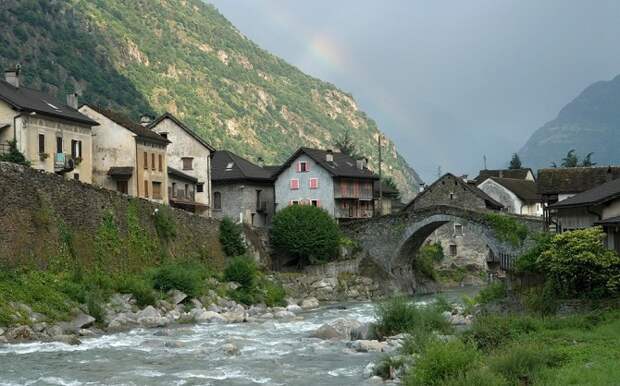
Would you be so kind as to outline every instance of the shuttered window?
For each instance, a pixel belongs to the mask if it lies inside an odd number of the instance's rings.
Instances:
[[[318,189],[319,185],[319,181],[318,178],[311,178],[309,181],[309,185],[310,189]]]
[[[299,188],[299,179],[291,179],[290,182],[290,189],[293,190],[298,190]]]

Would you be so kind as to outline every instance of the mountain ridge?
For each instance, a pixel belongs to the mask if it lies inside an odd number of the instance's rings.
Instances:
[[[215,147],[228,149],[252,160],[261,157],[268,163],[281,162],[300,146],[330,147],[349,129],[359,152],[367,156],[371,167],[377,168],[376,141],[380,132],[375,122],[359,109],[353,97],[330,84],[305,74],[285,61],[265,51],[242,34],[213,6],[198,0],[137,0],[129,3],[119,0],[96,1],[76,0],[43,1],[33,0],[8,0],[0,4],[0,64],[6,66],[19,62],[23,64],[27,83],[60,97],[65,93],[76,91],[82,93],[84,101],[123,111],[135,118],[140,114],[170,112],[186,122]],[[384,172],[393,177],[406,198],[413,196],[420,179],[398,152],[393,142],[387,141],[384,153]]]

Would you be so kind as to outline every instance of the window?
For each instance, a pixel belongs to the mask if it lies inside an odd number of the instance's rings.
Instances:
[[[297,200],[293,200],[292,202],[291,200],[291,205],[299,205],[299,201]]]
[[[221,210],[222,205],[221,200],[221,193],[219,192],[214,192],[213,195],[213,201],[214,201],[213,205],[215,210]]]
[[[453,244],[452,243],[449,247],[450,256],[455,257],[457,256],[457,245]]]
[[[462,224],[455,224],[454,227],[455,235],[458,236],[463,236],[463,228]]]
[[[153,197],[155,199],[162,199],[161,184],[161,182],[152,182],[153,189],[152,187]]]
[[[57,137],[56,140],[56,152],[59,153],[63,153],[63,138],[61,137]]]
[[[143,153],[144,169],[147,170],[148,170],[148,156],[147,152],[145,152]]]
[[[310,189],[318,189],[319,183],[319,182],[318,178],[311,178],[309,181],[309,185]]]
[[[190,197],[189,194],[189,186],[190,185],[186,184],[184,186],[184,198],[188,199]]]
[[[233,162],[229,162],[226,166],[226,171],[231,171],[234,165],[234,163]]]
[[[79,180],[80,178],[79,173],[74,173],[74,180],[80,181]]]
[[[319,200],[311,200],[311,205],[316,207],[320,207],[320,203]]]
[[[176,198],[177,194],[176,189],[176,184],[174,181],[172,184],[171,193],[172,191],[171,196],[174,198]]]
[[[449,196],[450,200],[454,200],[455,196],[453,192],[450,192]]]
[[[163,170],[163,157],[160,153],[158,156],[158,169],[161,173]]]
[[[77,142],[79,142],[75,140],[71,140],[71,156],[74,160],[75,159],[78,157],[78,147]]]
[[[196,186],[196,190],[199,194],[200,193],[204,192],[204,183],[198,183]]]
[[[299,161],[297,166],[298,172],[308,172],[309,170],[309,165],[307,161]]]
[[[151,166],[152,170],[156,170],[155,158],[155,154],[153,153],[151,153]]]
[[[193,170],[193,158],[189,157],[184,157],[182,158],[183,170]]]
[[[38,137],[38,150],[40,154],[45,153],[45,135],[43,134],[39,134]]]
[[[126,180],[120,180],[116,182],[117,187],[117,191],[124,194],[128,194],[128,181]]]
[[[160,133],[161,136],[166,139],[168,138],[168,133],[163,132],[165,133]]]
[[[149,183],[146,179],[144,182],[144,197],[147,198],[149,197]]]
[[[299,188],[299,179],[291,179],[290,182],[290,189],[293,190],[298,190]]]

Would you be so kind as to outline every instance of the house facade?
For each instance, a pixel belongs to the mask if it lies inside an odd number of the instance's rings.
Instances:
[[[209,209],[211,206],[211,164],[215,149],[200,137],[190,128],[170,113],[165,113],[152,122],[147,127],[170,141],[167,151],[168,153],[168,165],[184,174],[192,177],[196,180],[192,211],[198,214],[205,215],[209,215]],[[185,207],[190,204],[184,203]]]
[[[33,168],[59,174],[69,179],[73,179],[88,183],[92,183],[92,129],[98,123],[77,111],[77,95],[69,95],[65,104],[40,91],[24,87],[21,82],[19,69],[5,71],[5,80],[0,82],[0,152],[9,151],[8,141],[16,141],[17,149],[22,152]]]
[[[529,216],[542,216],[543,213],[541,201],[536,184],[533,180],[508,178],[490,177],[478,184],[478,188],[503,205],[504,207],[503,211],[510,213]]]
[[[612,249],[620,253],[620,179],[615,179],[551,205],[549,209],[553,211],[557,226],[558,232],[564,232],[573,230],[586,228],[598,225],[602,226],[607,234],[607,238],[606,242],[609,249]]]
[[[168,192],[167,149],[169,141],[158,134],[134,122],[127,117],[121,114],[89,105],[83,105],[79,111],[100,124],[93,131],[93,183],[108,189],[165,204],[169,203]]]
[[[378,176],[368,170],[364,161],[353,159],[346,154],[324,150],[305,148],[299,148],[282,166],[276,174],[274,183],[276,203],[276,211],[291,205],[311,205],[323,208],[335,218],[341,220],[372,217],[374,213],[374,196],[373,183],[378,180]]]
[[[174,207],[188,211],[193,213],[202,214],[206,211],[207,207],[196,202],[196,197],[197,193],[198,179],[192,176],[170,166],[168,166],[168,197],[170,205]]]
[[[214,218],[221,219],[227,217],[237,222],[256,227],[268,226],[271,222],[275,209],[273,175],[276,168],[259,166],[229,151],[216,151],[212,161],[212,214]]]

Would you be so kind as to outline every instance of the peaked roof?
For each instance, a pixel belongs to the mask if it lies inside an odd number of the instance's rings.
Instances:
[[[272,167],[263,168],[229,151],[223,150],[215,152],[211,163],[212,169],[212,181],[217,182],[248,181],[246,180],[261,182],[272,182],[274,178],[274,172]]]
[[[544,194],[575,193],[584,192],[608,181],[620,178],[620,166],[603,166],[601,167],[586,167],[564,168],[547,168],[538,170],[538,178],[537,178],[539,193]]]
[[[476,182],[480,183],[487,179],[492,177],[517,179],[526,180],[528,172],[531,172],[533,177],[534,175],[530,168],[523,168],[519,169],[503,169],[491,170],[485,169],[479,171],[479,175],[475,179]]]
[[[43,92],[22,86],[16,87],[3,80],[0,80],[0,99],[11,105],[15,110],[32,112],[63,119],[95,127],[98,123],[78,111],[59,101],[55,98]]]
[[[175,123],[196,140],[205,147],[212,152],[216,151],[214,147],[209,144],[203,139],[192,129],[187,126],[173,115],[167,111],[152,122],[152,123],[148,125],[148,129],[152,129],[165,119],[169,119]]]
[[[405,206],[405,209],[413,205],[417,199],[424,196],[426,192],[430,192],[434,186],[438,184],[447,177],[453,177],[457,182],[461,186],[466,190],[482,199],[488,207],[495,209],[500,209],[505,206],[491,197],[486,193],[477,187],[471,184],[467,183],[460,177],[455,176],[450,173],[446,173],[423,191],[419,194]]]
[[[326,158],[328,151],[324,150],[301,147],[284,163],[276,174],[276,177],[278,175],[292,164],[300,155],[305,154],[326,170],[334,177],[361,178],[379,180],[378,176],[365,167],[362,169],[358,168],[356,162],[352,157],[340,152],[333,152],[333,162],[328,162]]]
[[[131,120],[130,118],[123,114],[106,109],[96,106],[85,104],[90,108],[121,126],[122,126],[135,134],[140,138],[157,142],[164,144],[169,144],[170,141],[151,130]]]
[[[504,187],[508,190],[512,192],[523,201],[532,202],[536,202],[540,200],[540,195],[538,192],[537,184],[533,181],[529,180],[508,178],[499,178],[491,177],[490,179],[495,182]]]
[[[620,198],[620,179],[616,179],[605,183],[588,190],[564,200],[558,202],[549,206],[552,208],[560,208],[575,207],[597,205],[607,202],[616,198]]]

